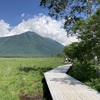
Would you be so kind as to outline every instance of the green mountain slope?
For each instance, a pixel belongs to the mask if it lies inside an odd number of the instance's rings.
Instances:
[[[33,32],[24,32],[26,33],[21,33],[23,34],[13,36],[5,37],[0,38],[0,56],[14,56],[29,57],[33,57],[46,56],[55,55],[62,52],[63,48],[63,47],[64,46],[59,43],[49,38],[46,38],[42,37],[39,35]]]

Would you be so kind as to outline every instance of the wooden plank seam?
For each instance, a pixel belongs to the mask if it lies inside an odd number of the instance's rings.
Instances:
[[[53,69],[49,71],[44,73],[45,78],[49,89],[53,100],[100,100],[100,93],[97,91],[89,87],[83,83],[75,79],[69,75],[65,73],[70,69],[70,66],[71,68],[72,64],[67,64],[69,65],[58,66],[58,67]]]

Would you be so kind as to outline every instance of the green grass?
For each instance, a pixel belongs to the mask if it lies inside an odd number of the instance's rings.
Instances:
[[[50,58],[0,58],[0,100],[19,100],[19,96],[17,95],[21,94],[34,95],[39,94],[43,96],[43,85],[41,81],[42,81],[42,78],[44,78],[43,73],[53,68],[63,64],[63,58],[52,57]]]

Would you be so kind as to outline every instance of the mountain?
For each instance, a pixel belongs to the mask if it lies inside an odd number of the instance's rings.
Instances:
[[[22,57],[35,57],[46,56],[55,55],[62,52],[63,50],[63,45],[62,45],[59,43],[49,38],[46,38],[42,37],[34,32],[32,32],[28,31],[28,32],[23,33],[19,35],[17,35],[6,37],[0,37],[0,56],[6,56],[6,57],[8,56],[15,57],[13,56],[17,57],[15,56],[19,57],[17,56]]]

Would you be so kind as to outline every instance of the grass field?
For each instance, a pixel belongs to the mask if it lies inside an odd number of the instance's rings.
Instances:
[[[51,57],[49,58],[0,58],[0,100],[19,100],[19,95],[25,94],[26,95],[34,95],[34,96],[38,94],[39,95],[43,96],[44,91],[43,88],[43,83],[41,82],[43,78],[44,78],[43,73],[51,69],[60,65],[62,65],[64,64],[64,60],[63,58]]]

